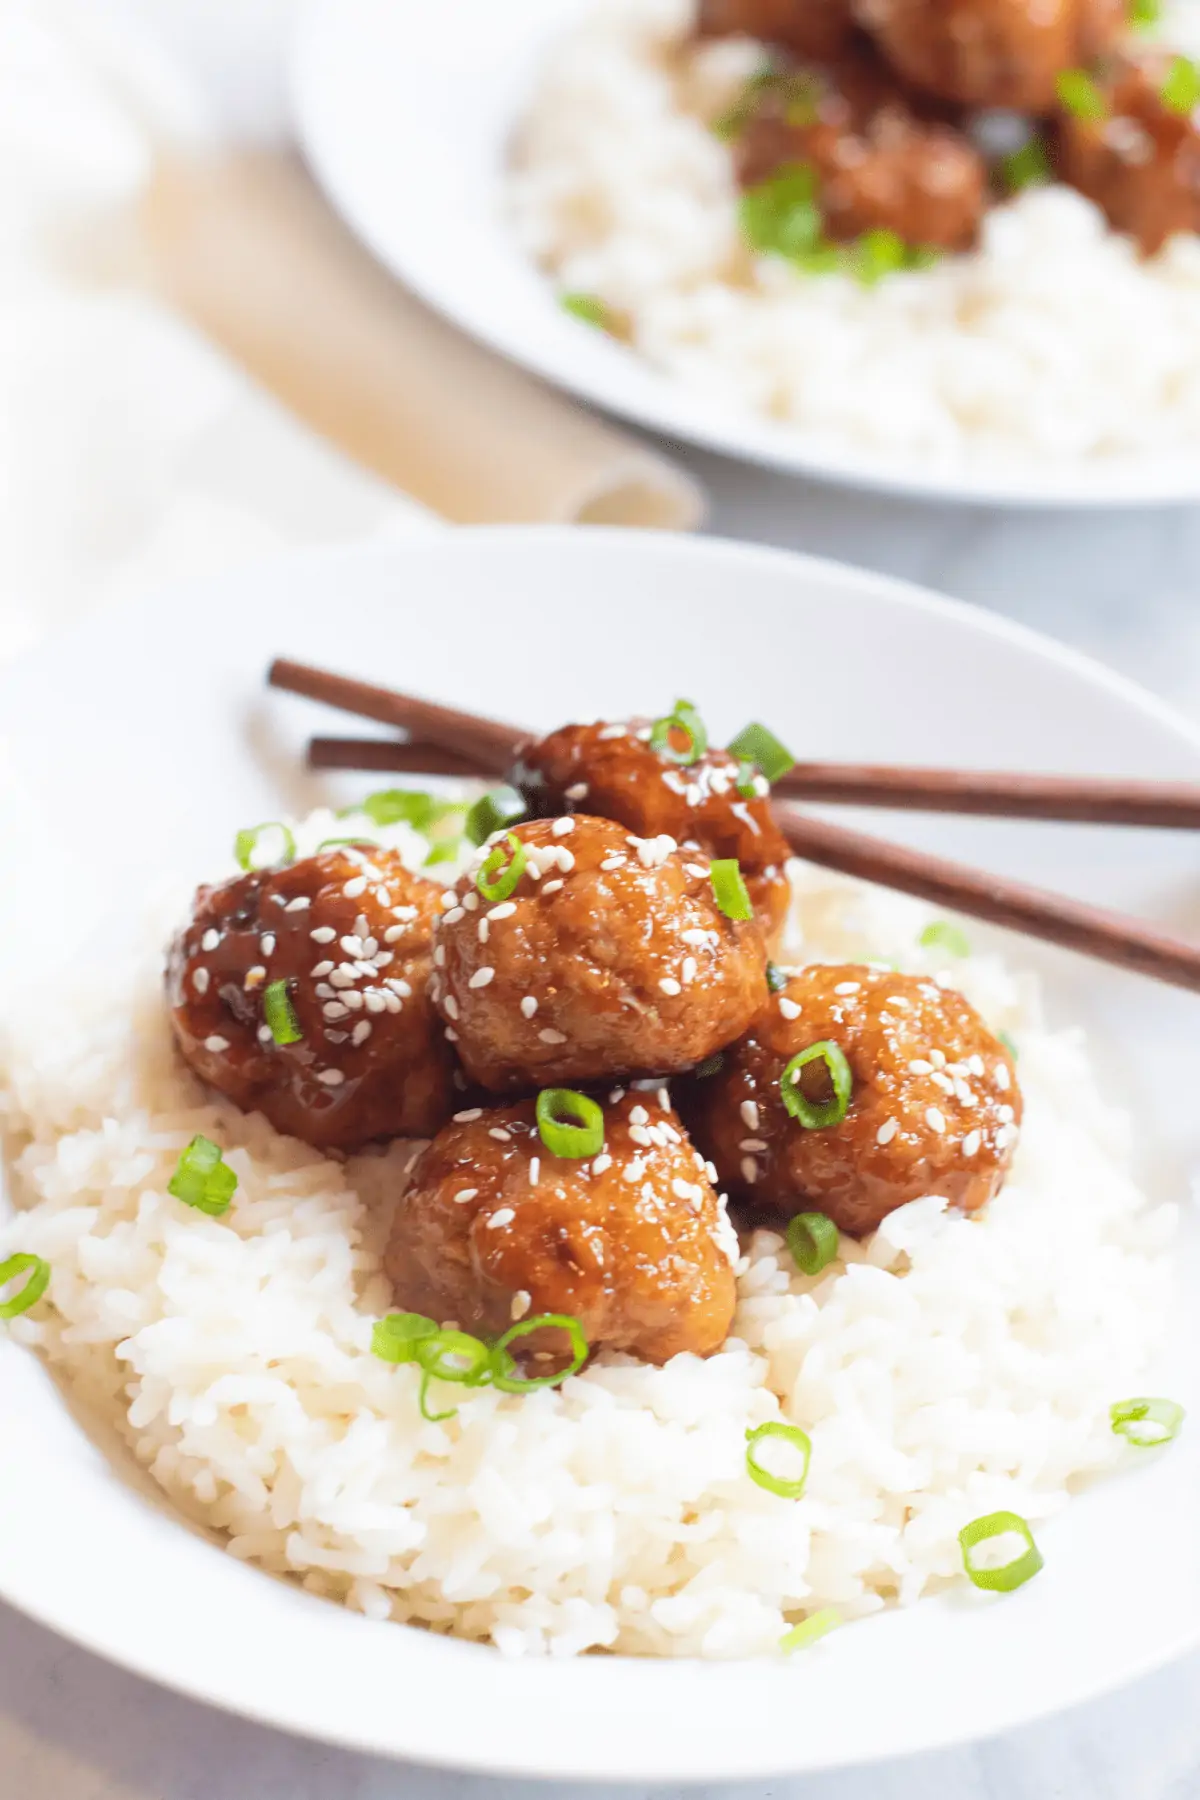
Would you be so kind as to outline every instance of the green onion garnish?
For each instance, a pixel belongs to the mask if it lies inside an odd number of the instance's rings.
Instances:
[[[783,1498],[797,1499],[802,1495],[807,1478],[812,1448],[810,1438],[801,1428],[778,1421],[770,1421],[746,1432],[746,1464],[749,1475],[761,1487]],[[757,1460],[755,1453],[757,1445],[766,1438],[780,1438],[801,1452],[802,1468],[798,1477],[787,1479],[772,1473]]]
[[[270,983],[264,991],[263,1002],[264,1020],[276,1044],[287,1045],[301,1041],[304,1035],[289,993],[289,983],[281,979]]]
[[[1010,192],[1019,192],[1031,186],[1049,183],[1053,178],[1053,171],[1048,152],[1042,139],[1035,134],[1016,150],[1005,156],[1000,165],[1002,177]]]
[[[471,806],[466,815],[464,831],[471,843],[479,847],[495,832],[511,824],[524,816],[526,808],[521,796],[508,786],[502,786],[485,794]]]
[[[428,1399],[431,1378],[428,1372],[422,1371],[419,1393],[419,1408],[422,1416],[427,1422],[436,1423],[444,1422],[457,1416],[458,1407],[451,1407],[442,1412],[433,1412],[429,1410]]]
[[[371,1347],[373,1354],[386,1362],[398,1364],[416,1360],[417,1346],[420,1341],[431,1338],[438,1333],[439,1327],[433,1319],[412,1312],[400,1312],[391,1314],[376,1322],[373,1328]]]
[[[787,986],[789,977],[774,962],[768,961],[766,969],[766,980],[769,992],[773,994],[779,993]]]
[[[1154,1447],[1171,1441],[1177,1436],[1186,1415],[1183,1407],[1177,1402],[1162,1398],[1135,1398],[1112,1404],[1110,1411],[1112,1430],[1138,1448]]]
[[[562,310],[572,317],[590,326],[603,330],[609,327],[609,311],[604,301],[597,296],[582,292],[565,292],[559,295],[559,304]]]
[[[743,236],[754,251],[800,260],[812,253],[822,242],[823,220],[817,197],[817,178],[810,164],[798,161],[782,166],[766,179],[744,191],[739,201],[739,217]]]
[[[1010,1034],[1003,1030],[999,1030],[996,1034],[997,1038],[1007,1050],[1014,1061],[1018,1059],[1019,1053],[1016,1042]]]
[[[423,866],[428,867],[457,860],[460,853],[461,839],[438,843],[432,846],[429,853],[424,860]]]
[[[1082,69],[1070,69],[1061,72],[1057,77],[1055,85],[1058,98],[1063,107],[1077,118],[1088,121],[1100,121],[1108,117],[1108,104],[1097,83],[1089,73]]]
[[[1130,0],[1129,22],[1136,29],[1148,29],[1158,24],[1162,17],[1162,0]]]
[[[839,1232],[832,1220],[820,1212],[809,1212],[794,1216],[787,1229],[786,1239],[796,1265],[805,1276],[816,1276],[837,1258],[839,1251]]]
[[[890,228],[876,227],[864,233],[857,239],[853,248],[852,272],[861,285],[869,287],[875,285],[886,277],[905,269],[909,258],[909,250],[904,239]]]
[[[700,1079],[708,1079],[719,1073],[724,1066],[725,1058],[723,1052],[716,1052],[697,1065],[693,1071],[693,1077]]]
[[[476,874],[476,888],[487,902],[500,902],[508,899],[515,890],[526,867],[527,857],[524,843],[510,831],[503,841],[496,844]]]
[[[510,1327],[494,1345],[492,1353],[492,1377],[495,1387],[501,1392],[517,1394],[559,1385],[580,1369],[587,1360],[589,1347],[580,1322],[570,1315],[548,1314],[525,1319]],[[571,1341],[572,1360],[569,1366],[557,1373],[535,1378],[525,1378],[516,1374],[516,1365],[507,1348],[511,1342],[534,1331],[553,1327],[566,1331]]]
[[[852,1071],[843,1051],[834,1042],[822,1041],[810,1046],[793,1057],[786,1066],[780,1079],[781,1096],[787,1113],[807,1129],[824,1129],[841,1123],[846,1118],[853,1085]],[[832,1098],[823,1104],[810,1101],[800,1087],[800,1077],[804,1069],[817,1061],[824,1062],[832,1088]]]
[[[214,1217],[224,1214],[228,1209],[237,1185],[237,1174],[223,1161],[220,1146],[199,1133],[191,1141],[180,1157],[167,1189],[168,1193],[185,1204]]]
[[[1191,114],[1200,104],[1200,66],[1185,55],[1175,56],[1160,89],[1160,98],[1169,111],[1182,115]]]
[[[316,847],[317,854],[336,848],[351,847],[378,848],[378,840],[362,835],[351,837],[333,837],[322,840]]]
[[[728,746],[729,753],[756,765],[768,782],[774,782],[795,766],[795,758],[772,732],[760,723],[752,722],[737,735]]]
[[[964,958],[970,955],[970,941],[960,927],[948,921],[939,920],[931,923],[920,934],[919,941],[920,947],[941,949],[956,957]]]
[[[455,1328],[444,1328],[418,1335],[414,1344],[414,1359],[430,1378],[467,1385],[480,1385],[488,1379],[492,1355],[490,1348],[478,1338]]]
[[[0,1290],[19,1276],[28,1272],[28,1280],[9,1300],[0,1303],[0,1319],[9,1320],[29,1311],[43,1295],[49,1283],[51,1270],[49,1262],[32,1253],[17,1253],[0,1263]]]
[[[1022,1586],[1043,1568],[1044,1560],[1036,1545],[1027,1522],[1016,1513],[999,1511],[974,1520],[959,1532],[965,1571],[975,1586],[986,1591],[1010,1592]],[[976,1555],[979,1546],[1011,1535],[1017,1536],[1026,1547],[1007,1562],[990,1566]]]
[[[283,821],[270,821],[239,831],[235,836],[234,855],[242,870],[279,867],[292,864],[296,859],[297,849],[294,834]],[[261,841],[269,833],[280,833],[280,847],[277,855],[260,856]]]
[[[588,1096],[573,1090],[558,1088],[542,1090],[538,1095],[535,1109],[541,1141],[553,1155],[576,1160],[589,1157],[601,1151],[604,1141],[604,1114],[599,1104]]]
[[[649,741],[652,749],[668,760],[682,767],[690,766],[704,754],[708,746],[707,731],[700,716],[690,701],[678,700],[672,714],[654,721]],[[673,739],[680,734],[686,735],[688,742],[685,750],[676,749]]]
[[[720,911],[734,921],[749,920],[753,915],[753,910],[745,883],[737,859],[718,859],[711,862],[710,875],[716,903]]]
[[[804,1648],[822,1638],[842,1624],[841,1614],[832,1606],[818,1611],[790,1630],[780,1641],[779,1649],[785,1654]]]
[[[742,760],[739,764],[736,779],[736,790],[742,799],[753,799],[758,797],[755,784],[757,777],[757,772],[753,763]]]
[[[377,827],[385,827],[403,821],[419,832],[423,832],[449,814],[460,809],[458,803],[442,801],[425,791],[393,788],[378,791],[368,796],[357,806],[345,810],[349,813],[359,812],[366,815]]]

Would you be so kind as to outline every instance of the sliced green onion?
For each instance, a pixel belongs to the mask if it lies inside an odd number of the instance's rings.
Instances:
[[[281,979],[270,983],[264,991],[263,1003],[264,1019],[276,1044],[287,1045],[301,1041],[304,1035],[289,992],[289,983]]]
[[[1055,85],[1058,98],[1063,107],[1077,118],[1087,121],[1100,121],[1108,117],[1108,103],[1093,77],[1085,70],[1076,68],[1063,71],[1057,76]]]
[[[1177,1402],[1163,1398],[1135,1398],[1112,1404],[1110,1411],[1112,1430],[1138,1448],[1153,1447],[1172,1441],[1178,1434],[1186,1415],[1183,1407]]]
[[[943,260],[946,253],[941,247],[934,245],[909,245],[907,248],[905,266],[909,271],[919,272],[935,267]]]
[[[837,1628],[843,1623],[841,1615],[836,1608],[828,1607],[818,1611],[790,1630],[780,1641],[779,1648],[785,1655],[811,1645]]]
[[[442,802],[426,791],[393,788],[377,791],[369,795],[357,806],[349,810],[364,813],[377,827],[384,827],[400,822],[406,822],[419,832],[424,832],[430,825],[450,811],[455,810],[453,803]]]
[[[214,1217],[224,1214],[228,1209],[237,1185],[237,1174],[223,1161],[221,1147],[203,1135],[197,1134],[178,1159],[174,1174],[168,1183],[167,1192],[185,1204]]]
[[[609,309],[603,300],[597,296],[583,292],[564,292],[559,295],[559,304],[562,310],[572,317],[592,327],[604,330],[609,326]]]
[[[998,1040],[1007,1050],[1015,1062],[1019,1056],[1018,1046],[1013,1038],[1007,1031],[999,1030],[996,1034]]]
[[[839,1251],[839,1232],[832,1220],[820,1212],[806,1212],[793,1217],[787,1229],[786,1239],[796,1265],[805,1276],[816,1276],[837,1258]]]
[[[806,1048],[789,1061],[780,1079],[781,1096],[787,1113],[807,1129],[824,1129],[841,1123],[846,1117],[852,1092],[853,1078],[849,1063],[838,1045],[829,1041],[820,1041]],[[818,1061],[825,1063],[833,1091],[832,1099],[822,1104],[809,1101],[798,1083],[803,1069]]]
[[[817,197],[817,177],[812,167],[803,161],[784,164],[763,181],[745,190],[739,201],[739,219],[743,236],[752,249],[763,254],[774,254],[797,260],[811,254],[822,243],[823,221]]]
[[[688,700],[678,700],[672,714],[654,721],[649,742],[652,749],[668,760],[682,767],[693,765],[706,752],[708,745],[707,731],[698,712]],[[688,742],[686,750],[677,750],[672,740],[679,733],[686,735]]]
[[[1129,22],[1136,29],[1148,29],[1158,24],[1162,17],[1162,0],[1130,0]]]
[[[739,764],[736,779],[736,790],[743,799],[753,799],[758,797],[756,787],[757,773],[754,763],[743,761]]]
[[[524,843],[510,831],[504,840],[494,847],[476,874],[476,888],[487,902],[500,902],[508,899],[515,890],[526,867],[527,857]]]
[[[1011,1592],[1025,1584],[1043,1568],[1044,1560],[1036,1545],[1027,1522],[1016,1513],[1000,1511],[975,1519],[959,1532],[965,1571],[974,1585],[984,1591]],[[1007,1562],[991,1567],[977,1555],[979,1546],[1012,1534],[1021,1539],[1026,1548]]]
[[[436,1423],[444,1422],[457,1416],[458,1407],[451,1407],[442,1412],[433,1412],[429,1410],[428,1399],[431,1377],[427,1371],[423,1371],[419,1391],[419,1408],[422,1416],[427,1422]]]
[[[378,840],[361,834],[353,837],[332,837],[322,840],[316,847],[317,854],[333,849],[344,847],[355,847],[378,848]]]
[[[964,958],[970,955],[970,942],[961,928],[949,921],[937,920],[928,925],[920,934],[919,943],[921,947],[941,949],[956,957]]]
[[[1182,115],[1189,115],[1200,105],[1200,66],[1186,56],[1179,55],[1174,57],[1160,89],[1160,98],[1169,111]]]
[[[745,883],[737,859],[718,859],[711,863],[710,875],[716,903],[720,911],[732,920],[738,921],[749,920],[753,915],[753,910]]]
[[[417,1337],[414,1346],[415,1360],[430,1378],[467,1385],[480,1385],[490,1371],[492,1354],[490,1348],[478,1338],[455,1328],[441,1328],[431,1334],[423,1333]]]
[[[371,1345],[372,1353],[381,1360],[394,1364],[399,1364],[417,1360],[417,1344],[438,1334],[439,1328],[434,1320],[423,1315],[409,1312],[399,1312],[388,1315],[374,1324]]]
[[[697,1065],[693,1071],[694,1077],[700,1079],[708,1079],[718,1074],[724,1066],[725,1057],[723,1052],[716,1052]]]
[[[746,1432],[746,1460],[747,1472],[757,1485],[782,1498],[797,1499],[802,1495],[808,1475],[812,1446],[808,1435],[799,1427],[779,1421],[770,1421]],[[774,1474],[758,1461],[755,1452],[759,1443],[768,1438],[782,1439],[801,1452],[802,1468],[798,1477],[788,1479]]]
[[[601,1151],[604,1141],[604,1114],[599,1104],[588,1096],[573,1090],[559,1088],[542,1090],[538,1095],[535,1109],[541,1141],[553,1155],[577,1160],[589,1157]]]
[[[234,854],[239,866],[245,871],[289,865],[296,860],[297,848],[294,834],[283,821],[270,821],[238,832],[235,837]],[[281,846],[279,855],[260,857],[261,840],[269,833],[280,833]]]
[[[458,860],[461,848],[461,839],[434,844],[424,860],[423,867],[429,867]]]
[[[522,1320],[508,1329],[493,1347],[492,1356],[493,1383],[500,1392],[517,1394],[559,1385],[580,1369],[587,1360],[589,1347],[580,1322],[570,1315],[546,1314]],[[510,1343],[535,1331],[549,1328],[561,1329],[568,1333],[572,1349],[572,1360],[569,1366],[557,1373],[535,1378],[522,1377],[515,1373],[517,1366],[507,1349]]]
[[[1010,192],[1019,192],[1031,186],[1047,184],[1054,178],[1049,154],[1043,141],[1036,133],[1017,149],[1006,155],[1000,165],[1002,177]]]
[[[795,766],[795,759],[790,752],[772,732],[760,723],[752,722],[737,735],[727,747],[731,754],[756,765],[766,779],[773,783]]]
[[[784,971],[772,962],[768,961],[766,969],[766,980],[769,992],[773,994],[779,993],[787,986],[789,978]]]
[[[501,786],[485,794],[471,806],[466,815],[464,830],[468,839],[478,847],[496,832],[523,817],[526,811],[525,802],[515,790],[507,786]]]
[[[855,277],[861,285],[869,287],[876,285],[886,277],[903,270],[908,263],[909,251],[906,241],[890,228],[876,227],[862,234],[853,245],[851,268]]]
[[[0,1263],[0,1290],[19,1276],[28,1272],[28,1280],[9,1300],[0,1303],[0,1319],[9,1320],[29,1311],[46,1291],[51,1275],[51,1264],[33,1253],[17,1253]]]

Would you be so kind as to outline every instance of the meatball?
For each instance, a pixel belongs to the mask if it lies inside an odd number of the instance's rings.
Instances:
[[[916,111],[868,57],[857,57],[832,68],[760,83],[751,114],[736,143],[735,158],[739,181],[749,188],[786,165],[802,163],[811,170],[825,235],[845,243],[878,228],[892,231],[909,244],[955,251],[974,244],[988,201],[987,165],[975,147],[951,124]]]
[[[1054,107],[1056,78],[1063,71],[1088,61],[1116,41],[1128,18],[1124,0],[857,0],[857,14],[903,81],[932,96],[955,104],[1045,113]]]
[[[717,1075],[695,1083],[689,1111],[695,1137],[732,1193],[755,1205],[786,1216],[809,1210],[826,1213],[842,1231],[858,1236],[870,1232],[893,1210],[924,1195],[939,1195],[966,1211],[977,1211],[996,1193],[1010,1164],[1023,1108],[1011,1057],[962,996],[931,981],[856,965],[814,965],[797,974],[764,1006],[745,1038],[728,1052]],[[827,1042],[839,1046],[854,1077],[848,1111],[840,1124],[810,1129],[786,1111],[779,1082],[790,1060],[809,1046]],[[833,1098],[826,1064],[814,1060],[801,1072],[801,1092],[816,1107]]]
[[[468,1074],[490,1093],[519,1092],[557,1083],[678,1072],[697,1064],[744,1032],[766,992],[766,948],[755,920],[733,921],[718,907],[706,855],[678,849],[670,836],[638,839],[610,820],[568,815],[519,825],[499,842],[517,839],[524,866],[509,896],[489,904],[471,871],[459,879],[454,903],[437,928],[432,993]]]
[[[431,1134],[445,1121],[455,1101],[454,1064],[427,993],[433,925],[441,909],[441,889],[409,871],[395,852],[344,847],[198,890],[191,920],[170,947],[166,982],[173,1028],[183,1056],[199,1076],[247,1111],[260,1110],[276,1128],[320,1148],[350,1150],[374,1138]],[[266,1019],[267,997],[279,998],[282,981],[301,1036],[294,1042],[278,1042]]]
[[[686,1351],[703,1357],[718,1349],[730,1330],[735,1304],[736,1233],[666,1095],[620,1090],[606,1097],[604,1150],[585,1160],[564,1159],[549,1152],[540,1139],[532,1100],[495,1110],[460,1111],[422,1153],[399,1209],[384,1263],[399,1306],[486,1336],[498,1335],[520,1318],[558,1312],[577,1318],[593,1351],[603,1345],[658,1364]],[[561,1333],[545,1331],[514,1341],[514,1353],[543,1357],[559,1348]]]
[[[1105,104],[1105,115],[1097,120],[1065,113],[1060,127],[1057,158],[1060,175],[1103,208],[1114,229],[1131,234],[1148,254],[1155,251],[1174,233],[1200,231],[1200,136],[1194,112],[1173,111],[1162,97],[1173,59],[1167,54],[1146,53],[1135,61],[1118,62],[1096,80]]]
[[[700,0],[699,31],[704,36],[744,35],[785,47],[801,57],[824,59],[837,55],[843,48],[853,32],[851,0]]]
[[[650,745],[650,723],[639,719],[623,724],[571,725],[521,747],[512,779],[534,813],[544,816],[584,809],[590,814],[611,819],[646,839],[668,834],[682,844],[694,843],[717,859],[738,859],[759,921],[770,940],[780,932],[790,903],[790,886],[783,868],[791,851],[771,815],[768,785],[760,775],[751,776],[752,793],[739,792],[739,775],[748,774],[740,760],[723,749],[708,749],[694,762],[683,767]]]

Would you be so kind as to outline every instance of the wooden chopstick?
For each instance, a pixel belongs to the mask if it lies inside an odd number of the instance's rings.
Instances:
[[[811,862],[857,878],[889,887],[1195,992],[1200,992],[1200,946],[1170,937],[1132,919],[814,819],[789,805],[774,808],[782,831],[796,854]],[[416,733],[425,742],[397,749],[449,752],[490,775],[505,773],[524,734],[517,728],[290,662],[276,660],[267,676],[271,684]]]
[[[777,798],[798,798],[821,803],[1044,820],[1168,828],[1200,828],[1200,784],[970,770],[809,763],[797,765],[772,785]]]
[[[495,779],[496,771],[482,767],[479,757],[463,754],[428,743],[404,742],[394,739],[352,739],[313,737],[307,746],[307,764],[313,770],[332,769],[436,774],[461,778]]]
[[[1176,939],[1128,917],[818,820],[786,804],[773,809],[785,838],[798,856],[825,868],[898,891],[1195,992],[1200,992],[1200,945]]]

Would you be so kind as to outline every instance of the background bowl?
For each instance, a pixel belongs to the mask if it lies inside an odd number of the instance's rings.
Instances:
[[[0,827],[11,854],[0,896],[0,993],[53,947],[80,940],[97,915],[173,869],[198,878],[224,859],[237,825],[363,790],[370,777],[317,782],[300,769],[305,736],[346,722],[262,687],[267,661],[283,653],[545,726],[573,717],[657,711],[682,691],[700,703],[719,742],[753,715],[769,721],[800,755],[995,764],[1200,779],[1200,742],[1163,708],[1118,678],[1018,628],[899,584],[815,561],[709,542],[610,532],[483,531],[280,562],[108,612],[0,675]],[[506,1662],[489,1650],[354,1616],[237,1562],[174,1517],[129,1457],[67,1406],[44,1367],[0,1335],[0,1596],[95,1651],[197,1697],[298,1733],[410,1759],[533,1776],[664,1781],[748,1777],[861,1762],[997,1731],[1103,1691],[1200,1642],[1200,1431],[1084,1495],[1042,1533],[1046,1575],[1001,1605],[956,1592],[855,1626],[793,1661],[708,1665],[615,1659]],[[1142,1126],[1148,1185],[1168,1196],[1200,1149],[1199,1109],[1183,1100],[1200,1080],[1196,1000],[1012,939],[1005,948],[1047,976],[1052,1019],[1094,1025],[1101,1070]],[[882,819],[880,829],[1185,925],[1197,916],[1194,844],[1187,836],[996,823]],[[1200,1345],[1193,1308],[1174,1351],[1167,1390],[1200,1411]],[[1182,1283],[1200,1275],[1195,1214],[1180,1249]]]
[[[501,188],[508,142],[546,50],[596,0],[460,0],[436,6],[425,0],[308,0],[293,51],[292,94],[297,128],[314,171],[343,217],[389,269],[440,312],[482,342],[570,392],[649,428],[740,459],[838,483],[922,499],[1036,507],[1151,504],[1200,498],[1200,458],[1193,452],[1056,463],[1044,460],[971,468],[911,455],[833,449],[793,427],[720,404],[655,369],[626,347],[564,315],[553,286],[523,255],[504,221]]]

